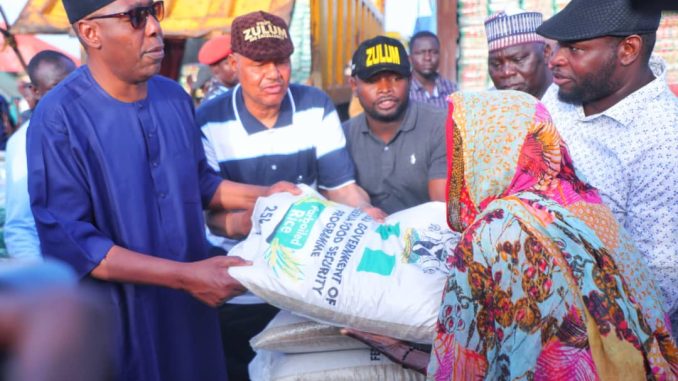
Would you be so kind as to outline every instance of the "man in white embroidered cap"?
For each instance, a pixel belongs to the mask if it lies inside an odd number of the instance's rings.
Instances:
[[[113,379],[154,381],[226,380],[216,306],[242,292],[244,287],[228,275],[228,267],[247,264],[238,257],[209,257],[204,238],[203,208],[251,208],[257,196],[280,190],[299,191],[290,183],[281,183],[269,188],[244,185],[222,180],[207,165],[194,119],[191,99],[177,83],[157,75],[164,55],[161,22],[164,15],[163,2],[146,0],[63,0],[67,15],[88,56],[88,64],[76,70],[42,99],[32,117],[27,139],[29,182],[31,204],[44,256],[59,259],[69,264],[83,281],[97,285],[114,321],[116,369]]]
[[[519,10],[511,10],[507,11],[501,11],[488,17],[485,21],[485,29],[488,42],[489,53],[488,58],[488,71],[496,90],[516,90],[528,93],[539,99],[543,96],[552,82],[552,75],[546,64],[551,50],[544,38],[536,33],[536,29],[542,22],[542,14],[538,12],[531,12]]]

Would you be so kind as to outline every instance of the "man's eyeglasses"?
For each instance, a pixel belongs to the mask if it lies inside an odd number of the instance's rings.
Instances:
[[[145,27],[148,16],[153,16],[158,21],[162,21],[164,17],[164,1],[154,1],[151,5],[138,7],[134,8],[129,11],[106,15],[97,16],[93,16],[85,19],[88,20],[111,18],[128,18],[129,21],[134,29],[141,29]]]

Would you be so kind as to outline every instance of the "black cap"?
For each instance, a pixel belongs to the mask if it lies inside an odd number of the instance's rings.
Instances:
[[[658,28],[661,16],[660,11],[638,11],[633,9],[628,0],[572,0],[564,9],[545,21],[537,29],[537,33],[547,38],[559,41],[575,41],[586,40],[606,36],[614,36],[623,37],[635,34],[640,34],[656,32]]]
[[[115,1],[116,0],[63,0],[63,5],[71,25],[101,8]]]
[[[395,39],[384,36],[378,36],[361,43],[354,53],[352,60],[352,68],[351,75],[364,80],[369,78],[379,72],[386,71],[391,71],[407,77],[411,76],[411,68],[407,53],[401,42]]]

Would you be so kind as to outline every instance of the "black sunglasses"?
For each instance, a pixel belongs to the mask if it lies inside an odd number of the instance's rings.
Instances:
[[[145,27],[148,16],[153,16],[158,21],[162,21],[164,17],[164,1],[156,1],[151,4],[152,5],[137,7],[127,11],[113,14],[89,17],[85,20],[91,20],[109,18],[128,18],[129,21],[134,29],[141,29]]]

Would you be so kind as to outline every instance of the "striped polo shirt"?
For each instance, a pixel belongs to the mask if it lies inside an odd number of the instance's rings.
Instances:
[[[303,183],[316,188],[332,190],[354,182],[355,172],[353,163],[346,148],[346,142],[337,113],[329,97],[319,89],[301,85],[291,84],[282,103],[278,120],[272,128],[268,128],[251,115],[245,106],[241,86],[237,86],[232,90],[202,104],[197,111],[196,119],[202,133],[204,149],[209,164],[226,179],[237,182],[267,186],[283,180],[295,183]]]

